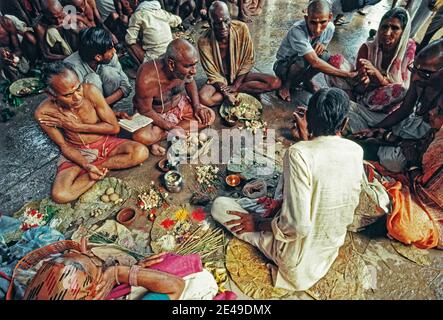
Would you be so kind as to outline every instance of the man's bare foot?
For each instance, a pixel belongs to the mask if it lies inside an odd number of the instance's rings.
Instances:
[[[277,95],[278,97],[284,101],[289,102],[291,102],[291,98],[290,89],[288,88],[282,88],[278,90]]]
[[[320,91],[320,87],[315,81],[311,80],[309,81],[305,81],[302,86],[304,89],[313,94],[315,94],[319,89]]]
[[[166,153],[166,149],[162,147],[158,144],[154,144],[152,145],[151,145],[149,149],[150,149],[151,154],[158,157],[164,156]]]

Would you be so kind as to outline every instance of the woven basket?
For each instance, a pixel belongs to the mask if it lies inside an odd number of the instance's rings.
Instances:
[[[21,271],[30,269],[40,262],[42,260],[47,259],[51,255],[63,252],[67,250],[74,250],[81,251],[81,247],[80,243],[74,241],[68,240],[63,240],[46,246],[35,250],[31,252],[21,259],[16,266],[13,273],[6,297],[6,300],[13,300],[14,292],[14,280]]]

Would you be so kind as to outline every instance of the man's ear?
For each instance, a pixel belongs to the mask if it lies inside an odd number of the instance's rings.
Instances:
[[[168,58],[168,67],[170,71],[173,71],[175,67],[175,62],[172,58]]]
[[[346,131],[348,127],[349,121],[349,117],[345,117],[345,118],[342,123],[340,127],[340,128],[339,132],[342,133],[346,132]]]
[[[97,62],[101,62],[103,60],[103,56],[98,54],[96,56],[95,54],[94,60]]]
[[[333,15],[331,12],[329,15],[329,21],[332,21],[333,17]]]

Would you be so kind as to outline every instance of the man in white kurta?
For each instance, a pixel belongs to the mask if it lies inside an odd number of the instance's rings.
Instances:
[[[251,213],[255,218],[255,230],[265,230],[267,231],[236,233],[235,226],[231,231],[241,239],[257,247],[265,256],[274,261],[277,267],[273,269],[273,280],[276,287],[299,291],[307,290],[325,275],[338,255],[339,248],[344,244],[347,228],[352,223],[355,210],[358,204],[363,172],[363,149],[352,141],[343,139],[338,132],[336,135],[327,135],[315,137],[309,141],[301,141],[290,147],[285,156],[283,177],[284,182],[282,210],[271,220],[269,227],[259,227],[267,223]],[[227,227],[231,227],[235,219],[240,219],[239,215],[228,214],[233,211],[247,213],[234,199],[221,197],[215,200],[212,210],[213,217],[219,222]],[[324,99],[328,99],[328,91],[340,89],[321,89]],[[347,100],[347,109],[345,116],[349,109],[349,100]]]

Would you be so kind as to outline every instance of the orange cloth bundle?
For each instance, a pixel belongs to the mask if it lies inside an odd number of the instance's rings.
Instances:
[[[401,242],[405,244],[412,244],[421,249],[427,249],[437,247],[439,239],[439,230],[432,216],[415,202],[410,193],[408,187],[399,182],[385,182],[384,185],[392,200],[392,211],[387,220],[387,227],[389,235]]]

